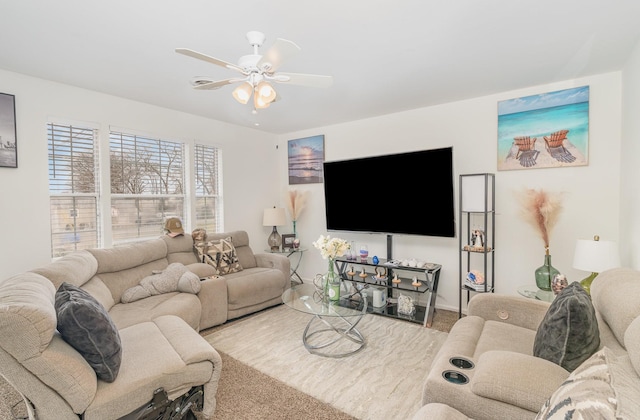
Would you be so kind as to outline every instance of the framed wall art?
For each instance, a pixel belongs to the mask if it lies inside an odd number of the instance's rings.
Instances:
[[[15,95],[0,93],[0,167],[17,168],[17,134],[16,125],[15,102]]]
[[[323,179],[324,145],[324,134],[315,136],[292,140],[288,140],[288,170],[289,184],[299,184],[322,183]]]
[[[541,168],[583,166],[588,164],[589,116],[589,86],[579,87],[502,101],[498,103],[498,170],[532,169]]]

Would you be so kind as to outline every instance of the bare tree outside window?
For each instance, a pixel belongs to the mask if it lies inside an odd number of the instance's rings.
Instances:
[[[124,241],[134,239],[156,237],[162,233],[163,221],[168,217],[184,217],[184,147],[182,143],[144,137],[122,133],[110,132],[110,163],[112,204],[112,230],[114,242]]]

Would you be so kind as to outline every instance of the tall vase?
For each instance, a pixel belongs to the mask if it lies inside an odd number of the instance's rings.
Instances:
[[[335,302],[339,301],[340,297],[340,277],[336,274],[335,269],[334,259],[330,258],[328,259],[329,263],[328,270],[326,275],[325,284],[325,296],[327,296],[329,300]]]
[[[294,238],[297,238],[296,225],[296,220],[294,220],[292,221],[293,225],[293,232]]]
[[[535,270],[535,274],[536,284],[539,289],[546,291],[551,291],[551,282],[555,275],[559,274],[559,271],[551,265],[551,257],[547,246],[545,255],[544,264],[540,267]]]

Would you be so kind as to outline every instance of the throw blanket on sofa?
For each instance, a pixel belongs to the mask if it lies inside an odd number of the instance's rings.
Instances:
[[[121,300],[124,303],[130,303],[154,295],[178,291],[188,293],[196,294],[200,291],[201,285],[199,277],[195,274],[191,272],[181,263],[172,263],[163,271],[144,278],[138,285],[128,289],[123,293]]]

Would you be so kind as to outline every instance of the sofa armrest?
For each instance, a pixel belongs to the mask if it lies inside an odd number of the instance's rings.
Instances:
[[[227,321],[228,300],[227,285],[226,281],[224,277],[212,277],[201,281],[201,289],[198,295],[201,305],[201,317],[199,325],[200,331],[217,325],[222,324]]]
[[[533,412],[538,412],[545,402],[568,377],[570,373],[560,366],[541,358],[508,351],[488,351],[480,356],[477,365],[477,369],[471,381],[471,389],[473,393],[479,396],[496,400],[520,407]]]
[[[290,287],[290,262],[289,258],[284,255],[280,254],[270,253],[255,253],[256,262],[258,267],[271,268],[279,270],[283,273],[284,277],[287,281],[288,287]]]
[[[550,304],[542,301],[518,296],[512,296],[489,293],[477,294],[469,301],[467,315],[475,315],[487,320],[502,322],[518,326],[532,330],[537,330],[539,325],[544,317]]]

